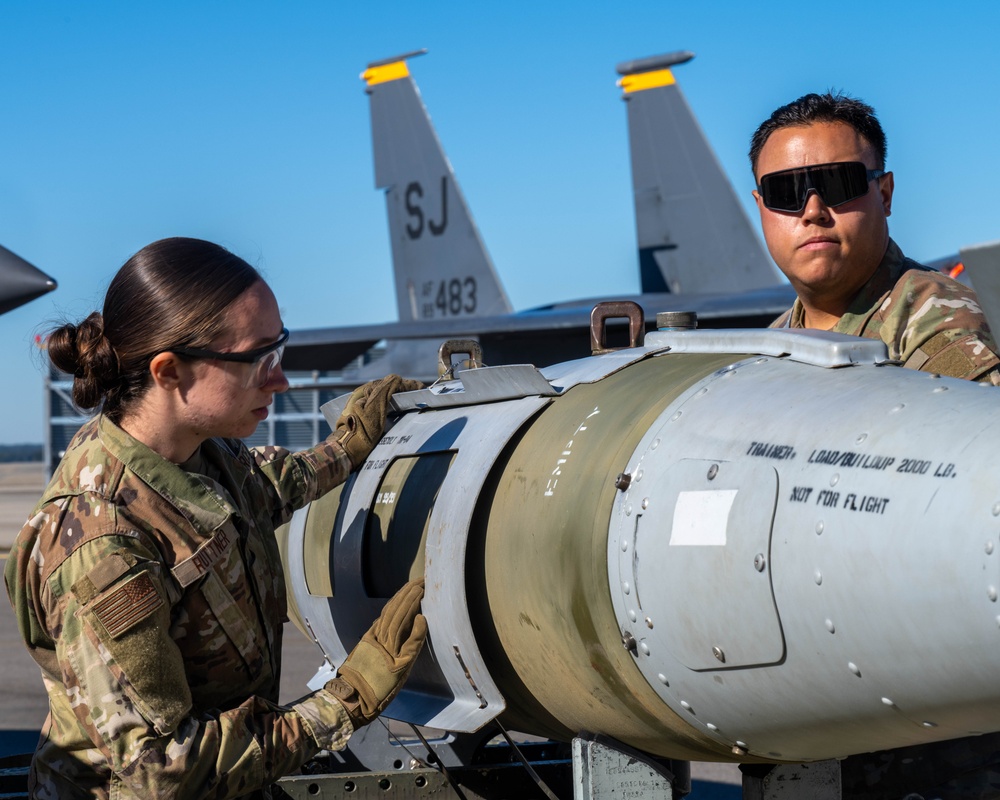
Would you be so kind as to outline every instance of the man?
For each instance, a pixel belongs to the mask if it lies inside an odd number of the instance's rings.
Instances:
[[[990,330],[972,289],[905,257],[887,233],[894,185],[893,173],[885,171],[886,137],[871,107],[857,99],[831,94],[808,94],[777,110],[752,135],[750,158],[757,185],[754,194],[768,250],[799,295],[792,308],[772,323],[772,327],[813,328],[883,340],[891,358],[911,368],[1000,386],[1000,358]]]

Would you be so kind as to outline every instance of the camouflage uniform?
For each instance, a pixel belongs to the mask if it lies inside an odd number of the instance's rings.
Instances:
[[[321,749],[340,749],[354,730],[343,707],[324,689],[287,707],[277,706],[282,626],[286,618],[286,598],[274,527],[288,521],[292,512],[345,480],[352,465],[341,445],[331,440],[296,455],[275,447],[252,451],[236,440],[208,440],[201,447],[205,476],[168,462],[105,418],[94,418],[79,431],[9,557],[4,577],[23,638],[41,668],[51,706],[32,765],[32,797],[171,798],[265,796],[267,785],[293,771]]]
[[[885,256],[874,274],[853,299],[847,311],[831,330],[838,333],[882,340],[886,344],[890,359],[902,362],[903,366],[953,377],[1000,385],[1000,359],[997,346],[973,290],[942,274],[904,257],[898,246],[890,240]],[[780,316],[770,327],[804,328],[804,308],[797,298],[792,308]]]

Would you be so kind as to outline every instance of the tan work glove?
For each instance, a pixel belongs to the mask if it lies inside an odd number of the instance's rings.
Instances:
[[[336,677],[327,682],[324,688],[335,696],[345,708],[355,729],[371,722],[387,707],[405,682],[426,638],[427,628],[426,620],[419,610],[424,591],[423,578],[406,583],[388,602],[379,617],[340,667]]]
[[[388,409],[389,399],[395,392],[416,390],[424,387],[421,382],[402,378],[395,374],[364,384],[353,391],[335,427],[334,436],[346,450],[354,468],[359,467],[364,461],[383,435]]]

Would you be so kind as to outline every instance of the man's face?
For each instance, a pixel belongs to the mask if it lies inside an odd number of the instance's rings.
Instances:
[[[761,218],[762,229],[770,254],[807,306],[837,317],[843,314],[852,298],[871,276],[883,257],[888,243],[887,218],[891,211],[893,180],[890,174],[870,182],[865,195],[833,208],[828,207],[816,192],[810,192],[804,210],[797,212],[774,211],[765,207],[758,191],[753,192]],[[878,167],[872,146],[849,125],[837,122],[781,128],[770,135],[760,153],[755,177],[792,168],[833,162],[860,161],[870,169]]]

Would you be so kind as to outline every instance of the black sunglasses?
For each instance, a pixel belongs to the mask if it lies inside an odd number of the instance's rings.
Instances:
[[[883,170],[870,170],[862,162],[834,162],[779,171],[762,176],[757,187],[764,205],[771,210],[787,212],[801,212],[805,207],[810,191],[816,191],[826,206],[836,207],[862,196],[868,192],[869,182],[888,174]]]
[[[244,388],[258,387],[264,385],[271,373],[280,362],[289,336],[288,328],[282,328],[278,339],[270,344],[248,351],[224,353],[206,349],[179,347],[170,348],[169,351],[181,356],[251,364],[256,366],[247,375]]]

